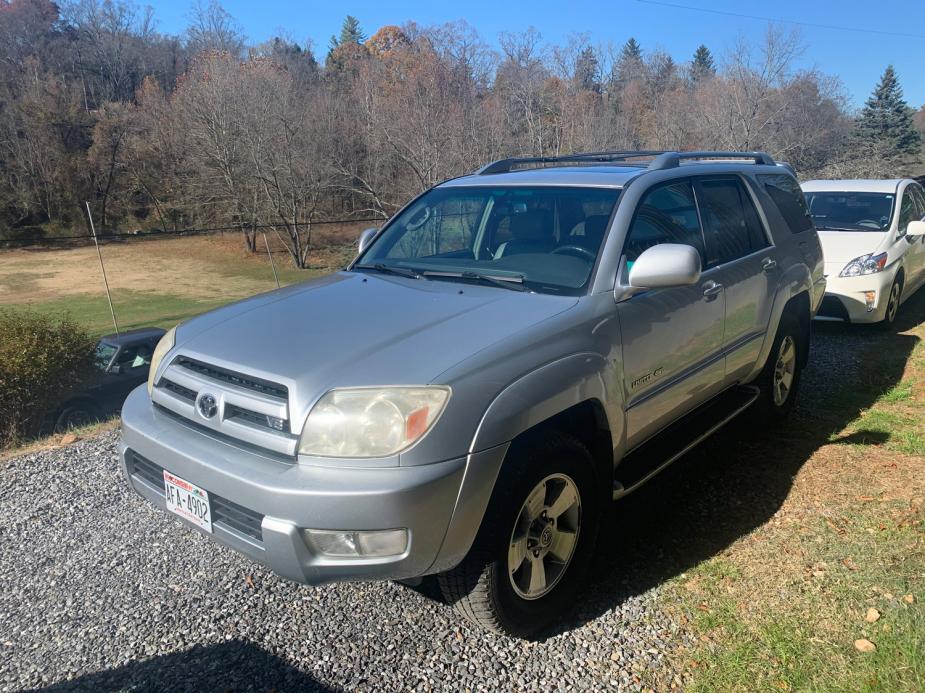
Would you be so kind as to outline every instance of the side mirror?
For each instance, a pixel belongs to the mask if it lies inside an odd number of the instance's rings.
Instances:
[[[682,244],[660,244],[645,250],[633,264],[629,273],[629,283],[631,287],[642,289],[650,289],[693,285],[699,280],[702,268],[700,255],[696,249],[691,246]]]
[[[912,221],[907,224],[906,235],[910,237],[916,237],[925,236],[925,220],[921,221]]]
[[[358,242],[358,255],[362,254],[369,245],[379,230],[378,228],[368,228],[361,232]]]
[[[113,364],[108,370],[110,374],[115,375],[121,375],[123,371],[121,364]]]

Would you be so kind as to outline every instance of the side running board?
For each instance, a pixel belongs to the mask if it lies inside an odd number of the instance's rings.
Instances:
[[[760,393],[758,386],[734,386],[678,420],[627,454],[616,468],[613,495],[615,500],[626,496],[685,454],[741,413],[756,401]]]

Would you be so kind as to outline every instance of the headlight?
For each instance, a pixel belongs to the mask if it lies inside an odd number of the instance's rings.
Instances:
[[[153,389],[157,370],[164,356],[175,346],[176,326],[165,333],[158,343],[152,355],[147,383],[147,388],[149,396],[153,393]]]
[[[313,407],[306,420],[301,437],[299,452],[305,455],[327,457],[368,458],[389,456],[405,450],[425,435],[440,416],[450,395],[450,388],[435,386],[415,387],[366,388],[332,390],[323,396]]]
[[[870,254],[864,255],[854,259],[845,266],[838,276],[842,277],[850,277],[873,274],[881,272],[887,264],[887,253],[882,253],[877,255]]]

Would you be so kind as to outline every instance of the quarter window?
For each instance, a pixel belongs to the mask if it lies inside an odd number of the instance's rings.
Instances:
[[[637,209],[624,246],[624,253],[629,264],[633,263],[648,248],[664,243],[684,244],[694,246],[703,257],[703,241],[691,182],[685,181],[656,187],[646,193]]]
[[[710,267],[732,261],[768,246],[768,240],[756,210],[741,181],[737,179],[706,179],[698,181],[698,196],[703,224],[706,250],[706,266]]]

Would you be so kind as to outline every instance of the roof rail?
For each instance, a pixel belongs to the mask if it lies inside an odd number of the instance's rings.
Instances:
[[[509,172],[517,166],[534,164],[540,167],[550,164],[571,163],[623,163],[630,159],[658,157],[665,154],[664,150],[628,150],[624,151],[606,151],[581,153],[559,156],[531,157],[518,157],[501,159],[490,163],[476,171],[476,175],[486,175]]]
[[[701,151],[694,152],[665,152],[656,157],[648,166],[648,170],[659,170],[676,168],[680,165],[682,160],[724,160],[735,159],[752,160],[755,164],[768,165],[775,165],[776,163],[771,156],[763,152]]]

